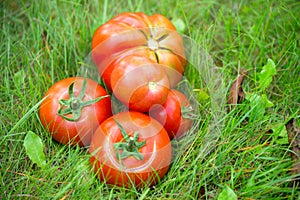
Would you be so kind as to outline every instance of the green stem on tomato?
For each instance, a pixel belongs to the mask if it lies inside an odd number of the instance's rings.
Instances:
[[[192,106],[183,106],[187,104],[184,101],[181,105],[181,114],[182,118],[186,119],[193,120],[197,119],[197,114],[196,116],[193,112],[193,110]]]
[[[132,156],[139,160],[143,160],[143,155],[138,150],[146,144],[146,141],[138,142],[139,134],[138,132],[134,132],[134,133],[133,137],[128,135],[126,131],[122,125],[116,120],[115,120],[122,134],[125,141],[123,142],[119,142],[114,144],[114,148],[116,149],[116,157],[121,161],[126,158]]]
[[[99,101],[104,98],[109,97],[109,95],[102,96],[91,100],[85,101],[83,101],[84,96],[86,88],[86,78],[84,78],[83,84],[79,94],[76,98],[74,95],[74,90],[73,92],[75,82],[71,83],[68,90],[69,98],[70,99],[61,99],[59,100],[59,104],[61,104],[60,108],[58,111],[58,115],[60,116],[64,119],[70,121],[77,121],[81,116],[81,109],[85,107],[93,104]],[[71,113],[72,115],[73,116],[69,117],[68,117]]]

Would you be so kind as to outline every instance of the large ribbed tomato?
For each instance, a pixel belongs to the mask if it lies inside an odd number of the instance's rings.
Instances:
[[[112,115],[110,98],[105,90],[96,82],[90,79],[81,77],[71,77],[59,81],[49,88],[45,95],[45,99],[40,106],[39,114],[42,124],[51,134],[55,140],[63,144],[69,143],[74,145],[78,144],[81,146],[86,146],[90,144],[90,141],[94,132],[100,124],[104,120]]]
[[[141,51],[144,56],[150,58],[155,62],[161,65],[163,65],[170,81],[170,86],[173,87],[180,81],[186,64],[183,40],[180,34],[176,30],[173,24],[165,17],[159,14],[155,14],[150,17],[143,13],[132,13],[128,12],[116,16],[104,24],[97,28],[93,36],[92,45],[92,57],[95,64],[98,68],[101,77],[110,75],[104,75],[112,70],[107,70],[108,66],[123,53],[129,50],[132,51]]]
[[[168,170],[171,161],[172,147],[167,133],[161,124],[147,115],[137,112],[129,111],[131,112],[121,112],[109,118],[102,123],[96,131],[92,139],[89,151],[91,153],[91,157],[90,161],[99,178],[109,184],[128,187],[135,186],[139,187],[149,184],[151,185],[155,183],[165,175]]]

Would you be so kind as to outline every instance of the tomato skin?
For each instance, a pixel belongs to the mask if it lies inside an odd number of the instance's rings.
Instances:
[[[192,112],[191,106],[188,100],[184,94],[176,90],[172,89],[169,93],[166,102],[162,105],[155,105],[150,109],[149,114],[152,117],[161,123],[169,134],[170,139],[177,138],[179,138],[184,135],[185,132],[189,130],[192,126],[193,121],[191,119],[185,118],[183,114],[182,115],[182,110],[186,108],[191,112]]]
[[[146,57],[150,54],[155,54],[155,61],[159,64],[166,66],[166,70],[170,81],[171,87],[175,87],[177,83],[181,80],[186,63],[183,40],[172,23],[164,16],[157,14],[150,16],[148,16],[143,13],[133,13],[127,12],[116,16],[104,24],[98,27],[93,36],[92,43],[92,57],[95,64],[98,68],[99,73],[101,77],[106,73],[107,67],[119,56],[126,51],[139,50],[141,47],[148,51],[144,51]]]
[[[60,143],[65,144],[69,144],[74,145],[79,144],[79,146],[85,146],[89,145],[93,133],[99,125],[104,120],[112,115],[111,108],[111,104],[110,97],[106,97],[95,103],[91,105],[86,106],[82,108],[80,118],[76,121],[69,121],[58,115],[58,111],[62,105],[58,104],[60,99],[69,99],[69,95],[68,90],[70,85],[75,82],[73,90],[74,92],[74,96],[77,96],[82,88],[84,77],[71,77],[59,81],[49,88],[44,97],[48,96],[47,97],[40,106],[39,115],[42,124],[50,133],[53,139]],[[84,94],[83,101],[92,100],[98,97],[107,95],[107,92],[97,83],[92,80],[87,78],[86,80],[87,82],[86,89]],[[69,114],[70,116],[73,114]]]
[[[177,85],[178,82],[182,79],[182,75],[184,71],[182,67],[181,62],[175,55],[171,54],[164,50],[159,50],[159,55],[145,47],[140,47],[134,49],[128,50],[119,55],[113,57],[112,61],[108,64],[103,72],[99,71],[101,75],[102,79],[109,90],[112,91],[111,84],[111,74],[114,69],[115,65],[117,65],[126,57],[131,55],[132,56],[142,56],[151,60],[146,62],[150,62],[158,64],[158,63],[165,72],[168,78],[169,82],[170,88],[172,88]],[[160,60],[159,62],[156,60]]]
[[[129,55],[116,62],[113,71],[111,72],[110,81],[113,93],[118,99],[132,110],[143,112],[147,112],[153,104],[163,104],[167,97],[169,90],[169,81],[167,76],[161,65],[157,64],[147,57],[134,55]]]
[[[92,41],[92,49],[96,48],[97,46],[112,36],[112,35],[132,30],[153,27],[163,27],[167,29],[173,30],[175,31],[176,29],[174,25],[165,17],[159,14],[151,15],[153,16],[148,16],[145,14],[141,12],[134,13],[130,12],[126,12],[118,15],[114,17],[104,24],[98,27],[95,32]],[[130,43],[126,43],[129,45],[130,47]]]
[[[160,123],[146,115],[138,112],[130,111],[116,114],[103,122],[96,131],[92,139],[89,151],[92,155],[90,161],[93,166],[95,171],[100,179],[106,183],[121,186],[130,187],[134,186],[141,187],[145,184],[153,185],[161,178],[163,177],[168,170],[171,161],[172,147],[167,133]],[[116,155],[116,149],[113,148],[115,143],[125,140],[115,120],[123,126],[129,136],[133,136],[133,132],[138,131],[139,136],[138,141],[146,141],[145,145],[138,150],[144,157],[141,161],[132,156],[125,158],[120,162]]]

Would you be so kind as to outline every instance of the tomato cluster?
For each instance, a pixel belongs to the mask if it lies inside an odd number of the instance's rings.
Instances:
[[[54,139],[60,143],[84,146],[88,146],[91,157],[90,161],[99,178],[107,183],[126,187],[135,186],[151,185],[159,181],[167,172],[171,162],[172,154],[171,139],[182,137],[191,127],[193,122],[188,116],[193,112],[191,105],[186,96],[178,90],[174,89],[181,80],[186,66],[186,60],[182,38],[170,20],[159,14],[149,16],[143,13],[124,13],[116,16],[104,24],[98,27],[93,36],[92,43],[92,59],[106,87],[100,86],[97,82],[85,77],[75,77],[62,80],[52,86],[45,95],[46,99],[40,106],[40,118],[43,125],[51,134]],[[109,95],[113,95],[129,109],[112,115],[112,101]]]

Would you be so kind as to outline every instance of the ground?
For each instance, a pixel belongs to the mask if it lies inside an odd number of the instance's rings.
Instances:
[[[1,145],[1,195],[2,199],[139,199],[214,199],[221,198],[228,194],[243,199],[299,199],[299,182],[293,181],[296,176],[290,173],[293,164],[292,153],[285,129],[285,125],[292,117],[299,124],[300,83],[299,44],[300,17],[299,13],[300,5],[299,1],[199,1],[153,1],[133,0],[119,1],[115,0],[51,1],[5,1],[1,3],[0,59],[1,73],[0,95],[1,101],[0,111]],[[131,189],[109,186],[98,180],[90,168],[86,148],[63,146],[53,141],[39,121],[37,104],[50,86],[58,80],[77,75],[91,50],[91,39],[96,28],[117,14],[128,11],[133,12],[141,11],[149,15],[160,13],[175,22],[188,40],[200,50],[200,55],[191,53],[190,64],[185,73],[197,102],[198,126],[193,139],[184,151],[177,152],[168,173],[156,186],[139,189]],[[43,144],[47,167],[41,168],[29,158],[23,145],[25,136],[31,131],[40,137]],[[246,98],[232,109],[226,104],[229,89],[242,69],[248,70],[242,85]],[[270,59],[276,66],[276,74],[271,76],[272,81],[265,89],[260,87],[260,74]],[[203,71],[194,61],[206,55],[209,68]],[[216,69],[216,73],[209,73],[212,69]],[[263,96],[271,102],[261,100]]]

